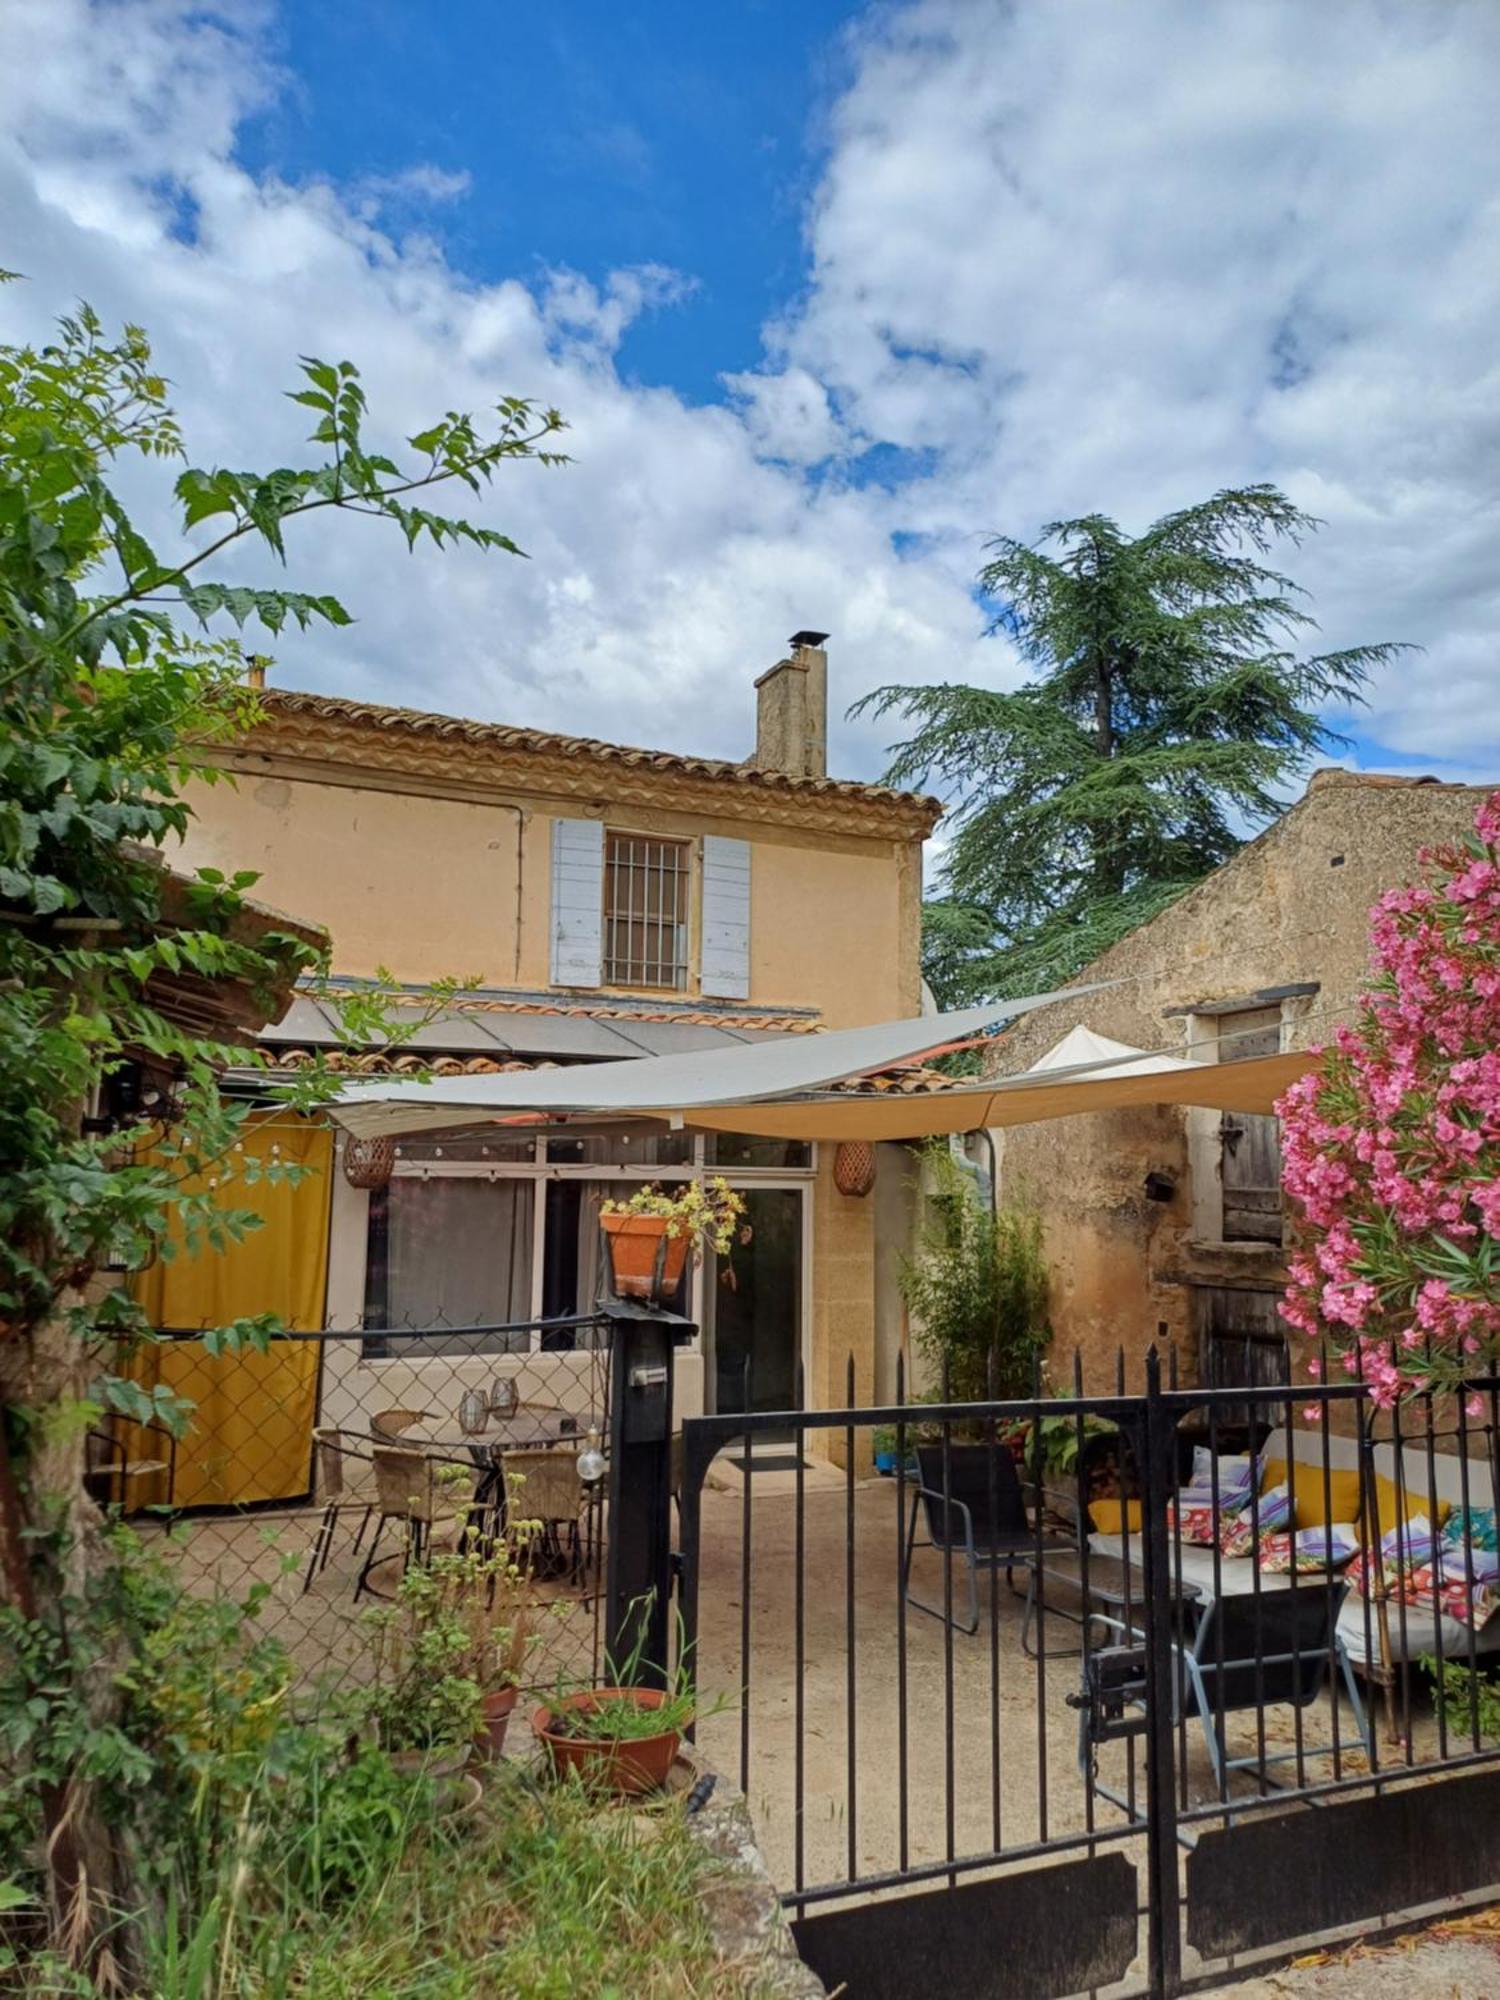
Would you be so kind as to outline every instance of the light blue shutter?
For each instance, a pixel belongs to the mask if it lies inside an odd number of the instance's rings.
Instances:
[[[601,982],[603,875],[603,827],[599,821],[560,819],[553,822],[551,911],[552,915],[551,979],[554,984],[596,988]]]
[[[747,841],[705,835],[703,855],[701,992],[706,996],[748,999],[750,994],[749,964],[750,942],[751,847]]]

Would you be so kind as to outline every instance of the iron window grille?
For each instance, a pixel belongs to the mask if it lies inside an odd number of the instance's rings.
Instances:
[[[606,838],[604,881],[604,980],[606,984],[685,990],[688,977],[689,897],[689,852],[687,843],[611,833]]]

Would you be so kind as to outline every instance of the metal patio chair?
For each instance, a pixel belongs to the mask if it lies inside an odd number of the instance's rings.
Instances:
[[[164,1423],[151,1419],[130,1419],[139,1431],[157,1434],[165,1439],[164,1456],[131,1459],[125,1441],[110,1430],[90,1429],[85,1438],[85,1487],[101,1505],[118,1504],[124,1512],[130,1505],[130,1483],[165,1476],[165,1505],[169,1507],[174,1503],[178,1439]]]
[[[1230,1772],[1252,1770],[1271,1784],[1265,1766],[1333,1753],[1332,1741],[1281,1751],[1230,1757],[1225,1735],[1227,1717],[1280,1706],[1310,1708],[1338,1677],[1353,1710],[1359,1743],[1368,1757],[1373,1757],[1372,1733],[1349,1657],[1336,1625],[1348,1586],[1343,1578],[1331,1583],[1311,1576],[1297,1586],[1234,1594],[1208,1600],[1187,1642],[1174,1641],[1173,1727],[1196,1718],[1202,1729],[1216,1788],[1223,1794]],[[1144,1648],[1147,1634],[1138,1626],[1097,1614],[1093,1622],[1116,1627],[1124,1644]],[[1086,1704],[1081,1719],[1080,1761],[1086,1769],[1091,1750]],[[1128,1801],[1096,1782],[1097,1791],[1129,1811]]]
[[[509,1450],[503,1461],[511,1514],[518,1521],[540,1523],[540,1535],[532,1546],[532,1560],[539,1554],[552,1571],[577,1584],[584,1575],[584,1540],[582,1521],[588,1497],[578,1471],[578,1450],[553,1447]]]
[[[351,1463],[367,1469],[373,1464],[370,1439],[362,1434],[320,1425],[313,1430],[318,1493],[324,1502],[319,1528],[314,1537],[302,1586],[302,1595],[307,1594],[316,1575],[326,1568],[342,1513],[360,1511],[361,1517],[350,1552],[357,1556],[375,1509],[377,1495],[368,1490],[350,1490],[347,1471]]]
[[[966,1616],[950,1620],[956,1629],[972,1635],[979,1625],[978,1573],[981,1564],[993,1573],[1003,1567],[1011,1588],[1015,1569],[1031,1570],[1038,1548],[1037,1532],[1012,1455],[1004,1445],[954,1444],[947,1446],[918,1446],[915,1453],[919,1478],[911,1493],[911,1511],[904,1542],[902,1584],[906,1601],[915,1608],[947,1622],[947,1604],[927,1602],[911,1590],[913,1555],[918,1547],[932,1547],[948,1560],[961,1559],[965,1568]],[[1042,1554],[1073,1545],[1044,1537],[1040,1543]],[[918,1523],[926,1525],[927,1541],[917,1541]]]
[[[376,1436],[394,1441],[398,1440],[407,1429],[431,1416],[432,1412],[426,1409],[398,1407],[393,1407],[374,1412],[370,1419],[371,1430]]]

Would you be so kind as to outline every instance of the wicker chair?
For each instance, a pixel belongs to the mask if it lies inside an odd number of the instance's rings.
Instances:
[[[359,1510],[361,1517],[350,1552],[357,1556],[376,1505],[367,1479],[359,1476],[371,1467],[370,1441],[359,1434],[320,1425],[313,1430],[317,1490],[324,1502],[322,1517],[311,1548],[302,1588],[304,1596],[311,1587],[314,1577],[326,1568],[341,1514]],[[354,1467],[358,1490],[350,1490],[350,1468]]]
[[[370,1420],[371,1430],[377,1437],[396,1441],[411,1427],[429,1417],[433,1413],[425,1409],[395,1407],[373,1413]]]
[[[440,1469],[460,1462],[418,1450],[376,1447],[371,1451],[380,1517],[354,1588],[356,1600],[366,1588],[386,1526],[394,1520],[405,1524],[404,1565],[428,1558],[437,1533],[462,1529],[468,1498],[472,1498],[476,1475],[472,1464],[461,1465],[467,1479],[467,1497],[458,1482],[439,1478]]]
[[[540,1556],[542,1565],[576,1583],[582,1581],[584,1570],[584,1537],[581,1524],[589,1496],[579,1475],[577,1449],[552,1448],[507,1450],[504,1457],[504,1474],[509,1493],[509,1512],[514,1521],[540,1523],[540,1532],[533,1546],[533,1557]]]

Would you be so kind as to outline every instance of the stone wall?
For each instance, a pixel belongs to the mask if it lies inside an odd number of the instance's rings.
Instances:
[[[1126,938],[1079,975],[1079,981],[1117,979],[1114,989],[1031,1016],[999,1039],[996,1070],[1023,1072],[1078,1022],[1127,1043],[1215,1060],[1220,1017],[1204,1010],[1300,987],[1316,989],[1278,997],[1284,1048],[1322,1043],[1349,1013],[1367,978],[1369,908],[1384,889],[1415,877],[1421,847],[1467,833],[1486,789],[1328,771],[1315,775],[1304,798],[1277,823],[1174,906]],[[1123,1111],[996,1132],[1003,1189],[1029,1188],[1042,1209],[1053,1276],[1054,1379],[1067,1379],[1078,1347],[1090,1388],[1113,1386],[1116,1351],[1124,1347],[1129,1385],[1139,1387],[1141,1358],[1152,1341],[1177,1340],[1186,1381],[1196,1380],[1198,1304],[1205,1286],[1274,1291],[1285,1273],[1282,1251],[1269,1243],[1223,1243],[1218,1228],[1218,1114],[1167,1108]],[[1170,1175],[1176,1191],[1166,1203],[1147,1197],[1147,1173]]]

